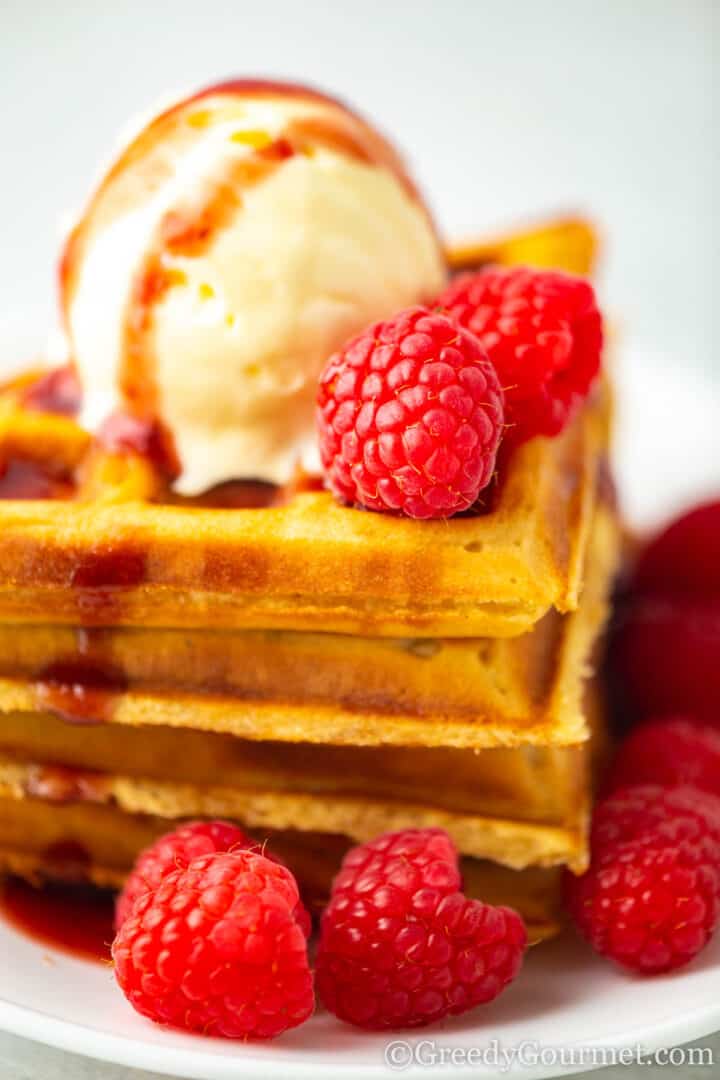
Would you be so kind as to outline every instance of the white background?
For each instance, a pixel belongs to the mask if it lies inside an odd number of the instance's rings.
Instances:
[[[128,117],[171,89],[200,85],[231,74],[269,74],[313,82],[353,101],[396,137],[407,152],[447,234],[455,236],[495,228],[555,210],[579,209],[595,218],[606,240],[602,282],[605,300],[627,336],[657,354],[657,366],[703,367],[720,374],[715,309],[718,282],[717,167],[717,78],[719,5],[711,0],[365,0],[361,3],[308,0],[175,0],[171,3],[110,3],[99,0],[0,0],[0,332],[19,349],[36,345],[53,309],[53,263],[61,213],[79,205],[97,166]]]

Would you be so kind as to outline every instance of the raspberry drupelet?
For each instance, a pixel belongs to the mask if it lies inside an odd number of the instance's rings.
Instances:
[[[448,835],[439,829],[419,829],[387,834],[348,853],[333,886],[331,900],[322,917],[316,969],[318,993],[325,1006],[339,1018],[357,1026],[378,1030],[424,1026],[448,1015],[456,1015],[494,999],[518,974],[527,942],[524,924],[515,911],[469,899],[462,895],[457,853]]]
[[[564,428],[585,399],[600,369],[603,336],[602,321],[592,286],[584,279],[557,271],[535,270],[524,267],[491,267],[477,273],[461,275],[452,282],[436,301],[436,305],[477,336],[496,369],[505,392],[506,439],[509,445],[516,445],[536,435],[555,436]]]
[[[415,306],[364,331],[331,358],[320,380],[316,415],[321,458],[329,487],[339,498],[355,506],[418,518],[446,518],[471,508],[492,477],[504,423],[503,395],[497,374],[474,335],[459,327],[450,317]]]

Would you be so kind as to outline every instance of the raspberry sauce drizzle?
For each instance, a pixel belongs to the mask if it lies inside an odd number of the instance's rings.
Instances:
[[[29,410],[44,412],[73,418],[79,410],[81,399],[81,389],[77,374],[70,365],[49,371],[30,385],[23,398],[23,403]]]
[[[11,457],[5,460],[0,457],[0,499],[30,500],[35,499],[70,499],[74,494],[74,485],[70,479],[54,475],[40,464],[23,458]]]
[[[94,624],[110,625],[119,613],[125,590],[142,585],[146,576],[146,553],[129,543],[113,543],[95,548],[77,559],[69,584],[75,592],[78,615],[85,628],[79,631],[78,652],[82,657],[86,657],[95,643],[88,628]]]
[[[161,422],[155,419],[142,418],[123,412],[115,412],[106,419],[97,435],[97,442],[111,453],[132,453],[144,458],[151,463],[160,474],[169,480],[173,480],[180,474],[181,468],[171,433]]]
[[[83,959],[103,963],[110,961],[110,948],[113,938],[114,899],[112,893],[85,885],[47,884],[39,888],[20,879],[9,877],[0,889],[0,915],[11,925],[40,944],[44,944]]]
[[[108,776],[100,772],[61,765],[33,765],[24,786],[25,793],[30,797],[58,804],[80,801],[98,803],[106,801],[110,791],[110,782]]]
[[[117,698],[127,687],[127,680],[119,669],[88,657],[79,656],[50,664],[39,673],[34,684],[36,705],[39,710],[52,713],[68,723],[83,724],[95,724],[111,722]]]

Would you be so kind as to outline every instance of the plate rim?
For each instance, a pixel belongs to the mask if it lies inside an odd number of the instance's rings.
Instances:
[[[252,1054],[252,1043],[238,1043],[242,1052],[236,1056],[207,1054],[201,1049],[171,1046],[94,1029],[0,997],[0,1030],[43,1045],[107,1063],[189,1080],[270,1080],[281,1073],[290,1080],[336,1080],[339,1072],[350,1080],[395,1075],[410,1077],[429,1076],[440,1080],[458,1077],[457,1065],[392,1067],[380,1059],[377,1065],[329,1062],[284,1060],[274,1063],[266,1057]],[[719,1000],[680,1016],[670,1025],[665,1021],[626,1030],[614,1045],[605,1040],[569,1040],[564,1048],[588,1048],[641,1046],[646,1057],[661,1049],[676,1047],[720,1032],[720,1004]],[[587,1073],[600,1069],[603,1065],[573,1063],[568,1065],[511,1066],[503,1075],[521,1077],[525,1080],[551,1080],[555,1077]],[[421,1038],[417,1030],[412,1032],[388,1032],[387,1043]],[[492,1075],[483,1069],[472,1074],[482,1078]],[[42,1038],[38,1038],[38,1024],[42,1024]],[[428,1037],[434,1032],[428,1028]]]

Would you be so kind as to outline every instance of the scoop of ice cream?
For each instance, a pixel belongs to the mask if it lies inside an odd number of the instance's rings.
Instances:
[[[70,344],[83,386],[83,421],[93,430],[117,409],[161,421],[173,436],[182,471],[176,487],[189,495],[235,477],[286,483],[299,465],[317,471],[312,414],[318,376],[329,355],[351,334],[409,304],[430,300],[443,285],[446,265],[428,212],[393,149],[373,128],[339,103],[308,90],[271,84],[236,82],[210,89],[155,116],[114,160],[69,239],[61,266],[62,306]]]

